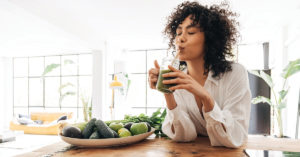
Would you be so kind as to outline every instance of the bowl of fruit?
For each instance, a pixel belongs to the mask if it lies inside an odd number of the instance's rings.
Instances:
[[[65,142],[75,146],[84,147],[108,147],[126,145],[134,143],[141,141],[145,139],[154,133],[155,129],[150,126],[147,122],[139,122],[137,123],[129,122],[125,124],[121,123],[113,122],[108,125],[103,121],[99,119],[94,118],[87,122],[66,125],[62,128],[59,134],[60,138]]]

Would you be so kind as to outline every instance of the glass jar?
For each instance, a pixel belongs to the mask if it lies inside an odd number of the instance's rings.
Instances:
[[[175,92],[169,89],[169,88],[176,85],[177,84],[163,84],[163,80],[168,80],[176,78],[174,77],[162,77],[163,74],[167,73],[172,72],[168,67],[168,65],[170,65],[175,68],[178,69],[179,69],[179,63],[180,63],[178,59],[174,59],[174,57],[166,56],[168,57],[163,58],[162,62],[160,66],[160,69],[158,79],[156,86],[156,89],[161,92],[166,93],[170,93]]]

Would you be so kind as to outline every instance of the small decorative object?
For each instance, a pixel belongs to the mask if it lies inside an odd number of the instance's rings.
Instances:
[[[115,103],[114,105],[115,102],[114,99],[115,95],[114,97],[115,93],[115,89],[121,89],[123,86],[123,84],[117,80],[117,76],[115,74],[114,76],[114,80],[110,83],[110,87],[112,90],[112,103],[110,107],[111,116],[111,120],[114,120],[115,117],[114,112]]]

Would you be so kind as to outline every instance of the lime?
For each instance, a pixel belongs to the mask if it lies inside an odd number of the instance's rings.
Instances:
[[[131,133],[134,135],[142,134],[148,132],[148,127],[146,123],[142,122],[138,123],[136,123],[132,124],[132,125],[130,129]]]
[[[116,132],[118,132],[118,130],[124,127],[122,123],[111,123],[109,126],[110,128]]]
[[[119,135],[120,138],[125,137],[132,136],[131,132],[127,129],[126,128],[122,128],[118,131],[120,132]]]
[[[86,126],[87,122],[79,122],[81,123],[76,123],[71,125],[71,126],[78,127],[81,131],[82,132]]]
[[[123,131],[127,130],[129,129],[123,128],[122,128],[118,130],[118,134],[119,134]]]

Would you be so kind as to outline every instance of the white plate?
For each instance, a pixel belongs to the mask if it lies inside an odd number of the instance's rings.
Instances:
[[[64,142],[77,146],[84,147],[107,147],[125,145],[132,144],[147,138],[148,137],[152,134],[154,133],[155,129],[151,127],[151,131],[146,133],[133,136],[126,137],[120,138],[116,138],[98,139],[83,139],[66,137],[60,134],[61,135],[59,135]]]

